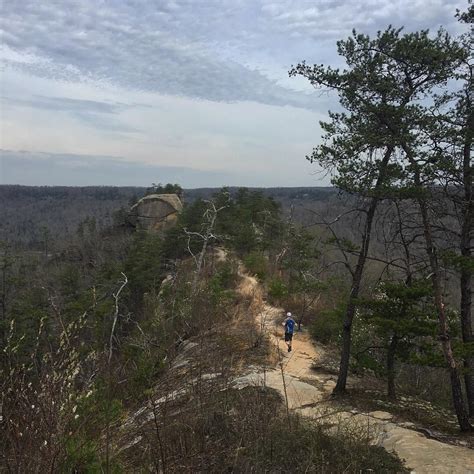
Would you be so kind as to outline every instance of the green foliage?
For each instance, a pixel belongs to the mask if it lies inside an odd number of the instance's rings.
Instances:
[[[324,131],[323,144],[315,148],[309,160],[317,162],[324,168],[335,172],[333,183],[342,189],[360,194],[380,197],[392,193],[395,188],[413,188],[406,180],[408,171],[399,160],[384,161],[377,151],[399,146],[403,142],[413,142],[413,124],[422,122],[422,108],[416,102],[424,98],[438,86],[443,85],[451,77],[453,68],[463,56],[463,50],[441,29],[434,38],[426,31],[403,33],[401,29],[390,27],[373,38],[354,31],[352,37],[338,42],[338,53],[345,59],[348,68],[341,70],[321,65],[308,66],[304,62],[291,69],[290,75],[300,75],[306,78],[316,87],[333,89],[339,94],[340,102],[346,111],[341,113],[330,113],[331,121],[320,123]]]
[[[280,288],[274,283],[269,289],[270,296],[273,292],[280,293],[277,303],[282,304],[296,315],[296,319],[299,329],[315,311],[323,291],[328,285],[320,278],[321,264],[320,260],[321,254],[320,239],[317,238],[317,232],[307,230],[301,226],[291,223],[284,226],[284,232],[281,245],[282,250],[275,252],[276,256],[275,261],[277,268],[286,288]],[[284,301],[282,299],[283,295],[282,291],[286,293]]]
[[[271,198],[264,196],[263,193],[241,188],[233,199],[229,199],[228,191],[224,189],[214,197],[217,203],[226,205],[218,219],[216,232],[226,238],[231,246],[236,250],[239,255],[243,255],[252,251],[269,249],[281,233],[282,229],[282,224],[279,213],[279,205]]]
[[[113,387],[107,379],[108,375],[98,377],[93,386],[94,387],[77,399],[77,416],[72,427],[76,429],[82,429],[84,426],[84,420],[88,420],[92,426],[97,427],[105,426],[106,421],[113,423],[119,421],[124,413],[122,401],[116,398],[113,392],[110,397],[110,392]]]
[[[161,183],[156,184],[154,182],[151,187],[147,188],[146,193],[146,195],[153,194],[176,194],[180,195],[183,191],[182,187],[178,184],[174,184],[168,183],[166,185],[162,185]]]
[[[350,428],[346,431],[340,428],[338,434],[330,434],[320,425],[299,419],[295,416],[291,416],[293,428],[289,429],[287,420],[279,419],[270,424],[267,436],[271,441],[259,453],[251,444],[244,450],[243,455],[250,458],[252,466],[263,473],[277,469],[281,472],[331,472],[335,473],[368,471],[372,472],[399,473],[409,472],[395,456],[391,455],[381,447],[367,445],[367,438],[362,432],[359,439]],[[292,447],[288,453],[288,446]]]
[[[386,376],[387,372],[386,367],[382,358],[378,357],[376,351],[365,351],[357,352],[358,348],[358,345],[354,343],[354,351],[355,353],[353,358],[351,361],[351,368],[355,373],[359,372],[368,371],[372,374],[378,377]]]
[[[201,233],[203,225],[203,217],[207,208],[206,202],[199,198],[191,204],[185,206],[183,210],[179,215],[177,225],[168,230],[165,234],[163,242],[163,253],[167,260],[174,260],[189,257],[189,249],[195,254],[198,253],[202,246],[202,240],[196,235],[190,236],[186,235],[185,231],[197,233]]]
[[[162,347],[155,347],[145,344],[137,334],[130,336],[124,341],[121,352],[121,358],[129,364],[132,368],[128,371],[128,375],[127,385],[122,393],[124,398],[131,401],[143,400],[147,390],[153,387],[159,377],[166,369],[164,348],[173,341],[166,340],[155,332],[148,335],[149,339],[155,343],[162,342]]]
[[[321,252],[317,245],[315,237],[310,233],[304,229],[291,225],[288,230],[286,241],[286,251],[281,260],[281,267],[290,275],[290,285],[294,283],[295,278],[300,279],[310,270],[314,268],[316,262],[320,256]]]
[[[432,289],[425,279],[407,282],[391,281],[384,281],[380,283],[371,298],[361,299],[358,303],[357,317],[354,323],[355,329],[353,333],[354,361],[356,368],[369,369],[379,376],[389,375],[389,396],[395,396],[395,363],[399,361],[412,362],[416,359],[419,365],[423,359],[425,364],[437,364],[441,355],[436,345],[437,323],[437,316],[432,301]]]
[[[264,280],[266,276],[268,263],[263,253],[257,251],[253,251],[247,255],[244,259],[244,263],[248,271],[252,274],[256,275],[260,280]]]
[[[64,266],[61,272],[58,279],[61,286],[61,293],[68,299],[73,299],[77,297],[81,288],[81,277],[80,268],[76,265],[71,264]]]
[[[431,300],[432,294],[431,286],[424,280],[413,281],[410,285],[398,282],[382,282],[378,288],[373,299],[360,300],[359,305],[361,317],[371,324],[379,336],[384,337],[396,334],[405,338],[432,336],[436,335],[436,314]]]
[[[211,294],[212,301],[215,306],[222,304],[226,304],[233,299],[235,295],[232,288],[236,280],[236,273],[233,262],[229,261],[225,261],[219,265],[219,267],[212,277],[210,278],[208,286]]]
[[[341,306],[331,310],[324,310],[317,314],[311,325],[311,334],[314,339],[323,343],[324,344],[334,343],[340,341],[342,323],[345,311],[345,307]]]
[[[251,225],[240,225],[234,230],[234,234],[232,237],[232,242],[234,247],[239,255],[244,255],[253,251],[259,247],[259,237],[258,233],[257,228]]]
[[[350,240],[346,238],[342,237],[342,238],[331,237],[327,239],[326,239],[325,243],[328,244],[337,244],[341,250],[343,250],[349,253],[354,253],[360,251],[359,247]]]
[[[124,270],[129,280],[129,285],[132,296],[137,302],[142,303],[142,299],[141,295],[146,292],[158,287],[163,278],[163,249],[162,240],[159,236],[145,232],[137,233],[128,253],[127,258],[124,264]]]
[[[101,472],[102,468],[99,456],[99,447],[96,442],[89,440],[85,440],[77,436],[69,437],[65,444],[65,458],[61,465],[60,472],[81,472],[88,473]]]
[[[213,231],[214,238],[212,243],[219,243],[232,248],[241,256],[253,251],[269,249],[277,240],[282,230],[282,224],[279,213],[279,207],[273,199],[266,197],[261,192],[253,192],[243,188],[238,191],[235,197],[231,196],[228,190],[224,188],[211,198],[215,208],[219,210]],[[179,216],[177,225],[166,233],[163,244],[163,251],[166,258],[172,260],[189,256],[189,250],[196,255],[202,249],[202,236],[207,223],[205,218],[207,210],[211,208],[209,201],[198,199],[186,205]]]
[[[120,227],[127,226],[129,225],[129,221],[128,210],[124,207],[122,206],[117,210],[113,212],[112,217],[113,226],[116,227]],[[130,207],[134,205],[136,201],[131,200],[129,204],[130,204]]]
[[[467,8],[467,10],[463,12],[457,9],[456,12],[456,17],[460,22],[468,24],[473,24],[474,22],[474,4],[471,3],[473,2],[468,2],[470,3]]]
[[[15,300],[12,304],[9,312],[10,326],[5,329],[9,334],[10,345],[16,347],[15,353],[17,364],[23,363],[30,358],[32,349],[38,345],[38,334],[43,326],[51,326],[51,320],[49,312],[49,306],[46,293],[42,288],[33,287],[28,291],[22,292],[21,297]],[[43,339],[39,344],[46,342]]]
[[[78,235],[81,239],[92,238],[97,235],[97,220],[93,217],[87,217],[79,223],[77,230]]]
[[[274,278],[269,282],[267,291],[269,297],[276,302],[280,302],[288,295],[289,291],[288,287],[282,279],[278,278]]]
[[[419,367],[427,366],[432,367],[445,368],[446,364],[443,355],[440,351],[438,345],[436,345],[434,340],[427,340],[425,344],[420,344],[421,350],[417,351],[413,349],[413,345],[409,346],[410,351],[406,353],[402,359],[406,359],[409,363]]]
[[[83,438],[77,434],[71,436],[66,440],[64,457],[61,461],[60,465],[59,472],[78,473],[96,473],[105,472],[105,464],[104,459],[100,457],[101,449],[97,441]],[[123,472],[119,464],[112,459],[108,469],[111,474],[118,474]]]
[[[447,250],[441,253],[442,260],[446,265],[459,271],[463,270],[470,273],[474,274],[474,256],[466,256],[460,255],[452,251]]]

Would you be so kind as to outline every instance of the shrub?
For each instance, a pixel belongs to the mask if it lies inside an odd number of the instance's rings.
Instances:
[[[65,458],[61,466],[61,472],[100,472],[102,467],[98,452],[99,454],[99,447],[93,442],[89,440],[85,440],[77,436],[73,436],[65,442]]]
[[[268,289],[268,295],[271,299],[277,301],[275,302],[281,303],[281,300],[288,295],[288,288],[284,281],[278,278],[274,278],[274,279],[270,281]]]
[[[311,335],[317,340],[325,344],[332,343],[339,341],[341,332],[342,323],[344,312],[344,308],[340,307],[335,309],[321,311],[314,320],[311,326]]]
[[[267,272],[267,261],[264,255],[260,252],[255,251],[247,255],[244,259],[244,263],[246,267],[249,272],[256,275],[260,280],[264,280]]]
[[[162,468],[164,459],[167,472],[266,472],[277,473],[310,472],[352,473],[365,472],[402,473],[408,472],[397,458],[380,447],[372,446],[370,437],[365,426],[342,423],[330,429],[322,423],[306,420],[294,414],[287,415],[276,391],[259,387],[247,387],[241,390],[208,391],[197,408],[198,397],[187,401],[187,411],[176,409],[171,417],[160,419],[160,436],[162,452],[152,450],[160,442],[156,431],[151,425],[145,438],[149,446],[143,446],[143,455],[139,461]]]
[[[382,447],[370,446],[366,433],[355,433],[350,428],[339,427],[335,433],[331,433],[323,426],[317,423],[302,419],[295,415],[291,415],[291,429],[289,429],[288,420],[284,417],[277,418],[270,423],[266,443],[257,451],[254,443],[249,443],[242,460],[243,467],[242,471],[267,472],[330,472],[334,473],[363,472],[404,473],[409,471],[405,469],[399,459],[385,451]]]

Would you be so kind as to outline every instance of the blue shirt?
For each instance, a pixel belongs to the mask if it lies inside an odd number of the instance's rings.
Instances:
[[[285,321],[285,333],[293,334],[294,330],[295,322],[291,317],[288,317]]]

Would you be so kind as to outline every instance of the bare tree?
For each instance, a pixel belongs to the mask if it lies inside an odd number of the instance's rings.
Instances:
[[[192,282],[192,294],[195,294],[197,290],[198,284],[207,250],[209,245],[219,237],[214,234],[215,226],[218,214],[223,210],[230,206],[226,203],[218,208],[213,200],[206,201],[207,207],[203,215],[203,221],[200,232],[190,231],[184,228],[184,231],[188,238],[187,243],[187,247],[188,251],[194,260],[195,264],[194,276]],[[191,241],[193,238],[198,240],[202,243],[200,251],[197,255],[191,250]]]

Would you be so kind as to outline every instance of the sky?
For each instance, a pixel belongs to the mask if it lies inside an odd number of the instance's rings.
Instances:
[[[321,131],[319,121],[327,118],[327,110],[338,107],[336,98],[313,90],[302,78],[288,78],[288,69],[301,61],[340,66],[335,42],[350,35],[353,28],[370,35],[390,25],[404,26],[407,31],[443,27],[456,34],[460,28],[454,17],[457,8],[465,11],[468,0],[147,0],[7,0],[0,3],[0,184],[51,185],[114,185],[148,186],[152,183],[176,182],[187,188],[230,186],[322,186],[330,184],[330,177],[304,159],[320,141]]]

